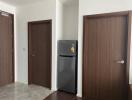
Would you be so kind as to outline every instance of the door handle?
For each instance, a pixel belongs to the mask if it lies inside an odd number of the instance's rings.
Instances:
[[[126,62],[123,60],[119,60],[115,62],[119,64],[124,64]]]

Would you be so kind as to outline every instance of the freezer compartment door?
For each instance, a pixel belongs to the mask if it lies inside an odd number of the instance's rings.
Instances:
[[[75,40],[59,40],[58,45],[58,55],[70,56],[74,56],[77,55],[77,41]]]
[[[60,57],[62,56],[58,57],[58,89],[60,90],[64,90],[62,91],[73,93],[75,94],[77,90],[77,79],[76,74],[77,76],[76,72],[77,74],[76,63],[76,57]]]

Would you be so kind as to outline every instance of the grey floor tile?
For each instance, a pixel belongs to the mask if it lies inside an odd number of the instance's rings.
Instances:
[[[42,100],[52,93],[52,91],[46,88],[40,86],[34,85],[28,85],[20,83],[14,83],[16,84],[12,84],[2,87],[0,87],[0,100]]]

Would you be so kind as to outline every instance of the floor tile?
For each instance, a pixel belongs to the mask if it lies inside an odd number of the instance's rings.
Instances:
[[[0,88],[0,100],[42,100],[52,93],[52,91],[46,88],[40,86],[34,85],[29,85],[18,83],[14,83],[16,84],[11,84]]]

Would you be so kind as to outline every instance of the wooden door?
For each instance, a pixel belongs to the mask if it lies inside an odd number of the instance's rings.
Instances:
[[[51,39],[52,38],[51,35],[52,25],[51,20],[47,20],[49,21],[30,22],[29,23],[29,84],[33,84],[40,85],[46,87],[51,88],[51,45],[52,47],[51,42],[52,42]]]
[[[128,24],[129,18],[127,13],[125,12],[122,13],[116,13],[110,14],[85,16],[84,19],[84,54],[83,65],[84,63],[83,70],[83,93],[84,99],[89,100],[127,100],[127,96],[128,96],[127,92],[128,87],[127,68],[127,63],[129,59],[126,58],[128,58],[127,54],[127,48],[129,48],[128,37]]]
[[[13,43],[14,45],[13,34],[13,15],[9,14],[5,12],[0,12],[0,86],[6,85],[11,83],[14,82],[14,48],[13,45],[14,47]]]

